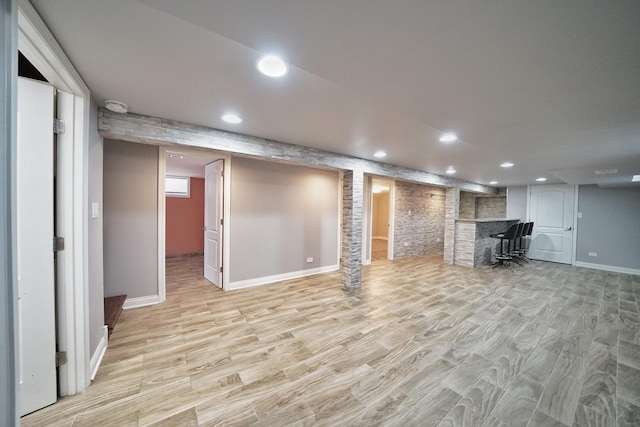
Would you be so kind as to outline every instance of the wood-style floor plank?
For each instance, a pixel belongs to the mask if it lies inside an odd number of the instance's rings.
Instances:
[[[384,259],[384,248],[378,244],[377,260],[363,268],[362,292],[349,296],[340,289],[340,272],[329,273],[232,292],[221,291],[202,278],[202,257],[167,259],[167,301],[162,304],[123,311],[95,380],[83,394],[61,398],[56,404],[21,418],[24,426],[85,426],[203,425],[282,426],[286,425],[419,426],[627,426],[640,424],[640,350],[640,277],[534,261],[512,271],[486,268],[472,269],[444,264],[441,253],[390,262]]]

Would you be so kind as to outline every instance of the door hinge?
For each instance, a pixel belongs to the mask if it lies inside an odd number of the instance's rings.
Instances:
[[[54,236],[53,241],[53,248],[54,252],[63,251],[64,249],[64,237],[62,237]]]
[[[219,270],[221,274],[222,272],[223,274],[223,267],[221,266]]]
[[[53,129],[55,134],[63,134],[65,131],[65,125],[64,120],[59,119],[55,118],[54,121],[53,125]]]
[[[220,223],[220,225],[224,225],[224,220],[225,219],[221,218]]]
[[[66,351],[61,351],[63,352],[56,352],[55,358],[56,366],[57,367],[58,367],[67,363],[67,355]]]

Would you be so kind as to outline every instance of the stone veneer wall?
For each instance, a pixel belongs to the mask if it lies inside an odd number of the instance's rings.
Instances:
[[[343,195],[342,250],[341,252],[342,270],[341,288],[348,293],[355,293],[359,291],[361,287],[362,241],[362,216],[363,206],[364,172],[355,170],[357,171],[345,171],[343,177]]]
[[[470,267],[474,267],[475,248],[476,230],[476,223],[472,222],[456,222],[456,234],[455,239],[456,239],[454,251],[454,264]]]
[[[476,200],[476,218],[480,219],[483,218],[506,218],[506,197],[477,197]]]
[[[455,255],[455,244],[456,220],[459,216],[460,188],[446,188],[445,213],[445,230],[443,262],[453,264]]]
[[[431,252],[444,250],[444,233],[445,203],[444,190],[440,188],[411,183],[396,181],[394,195],[394,259],[421,255]]]
[[[459,218],[470,219],[476,219],[476,198],[474,193],[467,192],[461,190],[460,195]]]
[[[464,191],[460,191],[460,197],[459,218],[466,219],[501,218],[506,218],[506,189],[500,189],[497,195],[490,196]]]

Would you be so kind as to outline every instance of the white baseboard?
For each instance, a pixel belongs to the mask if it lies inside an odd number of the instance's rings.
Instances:
[[[622,273],[636,275],[640,275],[640,269],[636,269],[621,267],[605,265],[585,262],[576,261],[574,265],[578,267],[582,267],[601,270]]]
[[[384,240],[387,241],[388,239],[388,237],[382,236],[373,236],[372,239]]]
[[[256,286],[287,280],[299,278],[312,275],[339,270],[339,265],[333,265],[298,271],[250,279],[239,281],[231,282],[228,287],[225,287],[226,290],[232,290],[246,288]]]
[[[105,354],[108,346],[108,326],[104,324],[101,339],[95,351],[90,360],[90,380],[93,381],[97,373],[98,369]]]
[[[153,295],[149,296],[132,298],[127,298],[123,305],[123,309],[127,309],[141,307],[160,303],[160,299],[158,295]]]

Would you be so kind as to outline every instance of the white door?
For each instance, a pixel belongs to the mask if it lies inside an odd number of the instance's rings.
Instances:
[[[204,277],[218,287],[222,288],[222,250],[223,228],[222,224],[223,220],[223,182],[224,160],[217,160],[205,166],[205,213],[204,236]]]
[[[570,185],[542,185],[531,187],[530,200],[529,220],[535,223],[527,256],[533,259],[571,264],[572,258],[574,232],[573,228],[574,222],[574,201],[575,187]]]
[[[18,307],[20,415],[27,414],[55,402],[57,398],[55,355],[55,317],[53,240],[54,232],[53,215],[54,209],[53,178],[54,174],[53,139],[54,100],[55,90],[53,86],[19,77],[18,88],[17,197],[17,249]]]

